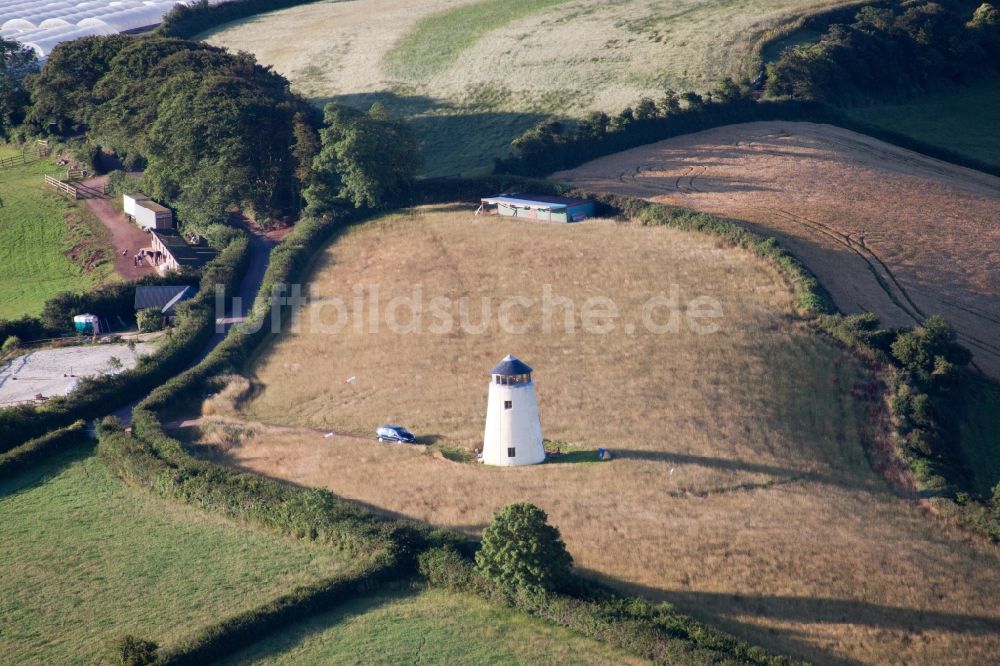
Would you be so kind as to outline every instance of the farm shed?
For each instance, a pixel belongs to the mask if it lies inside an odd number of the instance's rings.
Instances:
[[[478,212],[494,212],[501,216],[516,217],[557,222],[574,222],[583,220],[594,215],[595,209],[594,202],[588,200],[554,195],[526,194],[509,194],[482,199]]]
[[[146,229],[155,229],[160,230],[173,228],[173,219],[172,212],[167,208],[149,199],[135,200],[133,205],[134,209],[133,219],[142,227]]]
[[[184,267],[199,268],[213,258],[218,253],[210,247],[189,245],[175,229],[151,229],[152,245],[156,267],[161,274]]]
[[[173,316],[177,304],[194,296],[195,290],[192,286],[178,285],[164,285],[160,286],[136,286],[134,305],[136,311],[154,308],[158,310],[168,319]]]
[[[131,218],[134,218],[136,214],[136,207],[139,202],[144,202],[150,199],[147,195],[140,193],[127,193],[123,195],[123,212]]]

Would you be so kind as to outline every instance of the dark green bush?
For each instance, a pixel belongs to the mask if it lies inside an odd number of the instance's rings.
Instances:
[[[431,586],[456,591],[469,591],[475,580],[474,570],[456,549],[450,545],[427,549],[418,555],[418,571],[428,582]]]
[[[163,316],[161,310],[156,308],[147,308],[136,312],[136,320],[139,331],[144,332],[150,332],[162,330],[163,326]]]
[[[514,503],[506,506],[494,515],[490,525],[484,530],[482,547],[475,557],[478,570],[486,577],[498,585],[552,590],[560,588],[569,577],[572,558],[568,552],[557,528],[547,523],[547,514],[536,506],[528,503]]]

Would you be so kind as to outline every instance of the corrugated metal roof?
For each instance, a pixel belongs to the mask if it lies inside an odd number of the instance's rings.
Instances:
[[[152,211],[155,213],[171,213],[170,209],[163,206],[148,198],[136,200],[136,207]]]
[[[491,370],[491,374],[496,375],[517,375],[528,374],[532,372],[532,368],[512,355],[509,354]]]
[[[175,305],[180,302],[193,296],[195,292],[194,287],[182,285],[164,285],[162,286],[137,286],[135,294],[135,310],[140,310],[150,308],[158,308],[165,314],[172,314]]]
[[[491,205],[504,204],[521,207],[553,210],[573,207],[581,205],[592,204],[590,200],[553,195],[533,194],[516,194],[505,194],[482,199],[482,203]]]
[[[175,229],[153,229],[149,231],[163,244],[166,250],[180,266],[199,267],[205,264],[217,255],[217,251],[209,247],[190,246]]]

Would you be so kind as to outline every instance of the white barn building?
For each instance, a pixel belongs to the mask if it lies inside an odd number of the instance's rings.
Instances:
[[[498,466],[516,466],[537,464],[546,460],[536,394],[531,375],[533,369],[513,356],[508,354],[491,372],[482,461],[486,464]]]

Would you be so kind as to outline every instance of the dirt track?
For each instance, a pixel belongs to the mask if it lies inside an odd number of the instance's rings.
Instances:
[[[837,127],[797,122],[762,122],[728,126],[680,137],[606,157],[554,175],[553,179],[591,190],[640,196],[649,200],[706,211],[749,223],[755,230],[777,237],[817,275],[843,312],[873,311],[888,325],[912,325],[935,313],[951,321],[975,356],[974,364],[995,379],[1000,378],[1000,178],[945,163]]]
[[[133,261],[133,257],[139,250],[151,246],[150,235],[128,220],[124,214],[116,211],[108,198],[86,198],[85,203],[111,233],[114,252],[115,269],[124,280],[135,280],[143,276],[155,273],[155,269],[145,261],[137,267]],[[82,184],[101,192],[109,177],[105,175],[85,180]],[[121,250],[127,250],[124,255]]]

